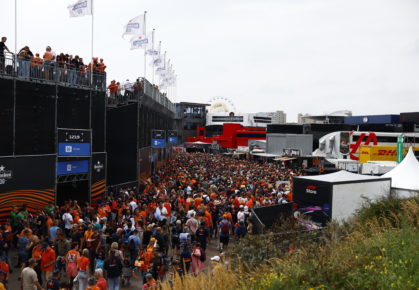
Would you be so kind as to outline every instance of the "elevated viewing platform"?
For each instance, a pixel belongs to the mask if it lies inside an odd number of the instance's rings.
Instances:
[[[0,58],[0,78],[14,78],[25,81],[35,82],[77,88],[100,91],[106,91],[106,73],[93,73],[93,77],[89,71],[77,70],[74,68],[63,66],[56,62],[43,62],[34,58],[30,59],[23,59],[11,54],[6,54],[4,58]]]
[[[153,102],[159,104],[169,111],[174,114],[176,113],[176,107],[175,103],[171,102],[164,92],[163,94],[157,86],[150,83],[147,79],[143,78],[139,78],[136,82],[132,84],[132,89],[130,90],[123,89],[115,93],[111,92],[108,85],[107,95],[108,99],[108,108],[115,108],[135,103],[139,101],[144,104],[149,104],[153,107]]]

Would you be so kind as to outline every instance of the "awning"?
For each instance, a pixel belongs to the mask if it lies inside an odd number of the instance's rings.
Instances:
[[[278,155],[271,154],[267,153],[253,153],[252,151],[251,155],[256,156],[270,158],[274,158],[278,156]]]
[[[281,157],[279,158],[275,158],[274,161],[286,161],[298,159],[294,157]]]

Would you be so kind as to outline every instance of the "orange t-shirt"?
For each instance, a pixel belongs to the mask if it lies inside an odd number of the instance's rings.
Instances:
[[[32,256],[35,260],[39,260],[41,258],[42,254],[41,245],[39,244],[35,246],[34,247],[32,252]]]
[[[80,256],[79,252],[74,250],[70,250],[67,254],[66,257],[66,261],[69,262],[77,262],[80,257]]]
[[[90,259],[86,257],[83,256],[81,257],[77,260],[77,265],[79,270],[82,271],[87,272],[87,267],[88,267],[90,263]]]
[[[109,91],[112,93],[116,93],[118,89],[118,85],[116,83],[114,84],[111,83],[108,87]]]
[[[50,262],[55,262],[56,255],[54,250],[52,248],[48,248],[43,252],[41,260],[41,270],[43,271],[52,272],[54,268],[54,263],[52,263]],[[47,266],[45,266],[49,264],[51,265]]]
[[[203,200],[201,197],[197,197],[196,199],[195,197],[195,207],[197,208],[202,204]]]
[[[0,264],[0,270],[6,273],[9,273],[9,267],[7,263],[3,262],[1,263]]]
[[[54,57],[52,53],[53,52],[46,51],[43,56],[43,59],[46,61],[52,61]]]

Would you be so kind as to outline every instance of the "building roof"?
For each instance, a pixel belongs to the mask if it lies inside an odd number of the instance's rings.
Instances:
[[[184,102],[180,102],[176,104],[185,105],[200,106],[210,106],[210,104],[200,103]]]
[[[351,173],[347,171],[343,170],[333,173],[316,176],[305,176],[295,177],[297,180],[298,178],[316,181],[328,182],[333,183],[343,182],[358,181],[365,181],[378,180],[382,179],[382,178],[375,176],[370,176]]]

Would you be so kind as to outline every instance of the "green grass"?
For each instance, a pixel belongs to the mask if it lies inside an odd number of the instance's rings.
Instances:
[[[207,289],[419,289],[419,233],[418,229],[419,213],[419,198],[406,200],[384,200],[377,203],[370,203],[360,210],[354,219],[344,225],[332,224],[321,235],[313,233],[295,234],[296,226],[289,223],[282,227],[290,233],[285,235],[276,235],[268,234],[257,236],[250,236],[237,245],[233,251],[230,267],[225,267],[218,273],[187,278],[182,285],[196,285],[200,280]]]

